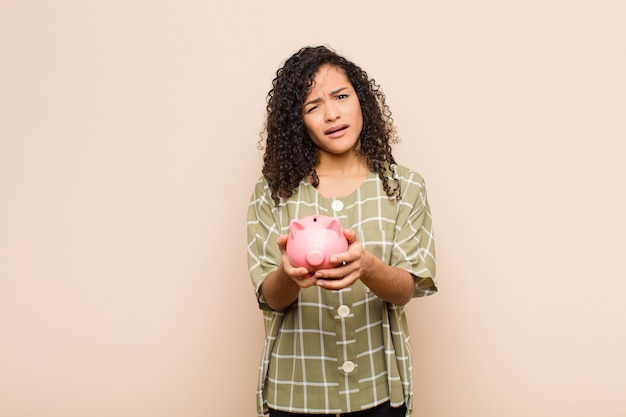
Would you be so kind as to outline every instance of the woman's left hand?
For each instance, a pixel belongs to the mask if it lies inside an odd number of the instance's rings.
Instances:
[[[373,254],[365,249],[357,238],[356,233],[350,230],[344,230],[344,234],[348,241],[349,246],[347,251],[331,257],[330,262],[335,267],[316,271],[314,276],[317,280],[316,285],[322,288],[330,290],[340,290],[349,286],[360,280],[381,299],[397,305],[404,305],[409,302],[413,295],[415,288],[415,277],[405,270],[392,267],[383,262]]]
[[[358,239],[355,232],[351,230],[344,230],[344,234],[348,242],[348,251],[335,255],[330,258],[330,263],[335,267],[328,269],[322,269],[315,272],[315,276],[317,279],[317,285],[325,289],[334,290],[339,290],[350,286],[360,278],[369,256],[374,256],[365,250]]]

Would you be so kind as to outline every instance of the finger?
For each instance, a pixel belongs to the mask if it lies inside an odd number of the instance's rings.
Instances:
[[[338,255],[332,256],[329,260],[331,264],[335,267],[340,267],[345,266],[350,262],[347,258],[348,252],[346,252],[346,253]]]
[[[344,261],[337,261],[335,267],[327,269],[320,269],[315,272],[315,276],[319,279],[339,280],[344,279],[347,275],[351,273],[352,269],[349,263]]]
[[[338,280],[321,279],[317,279],[316,284],[318,286],[324,289],[331,290],[338,290],[343,288],[343,287]]]
[[[348,241],[349,244],[351,244],[357,241],[358,241],[356,233],[352,230],[348,229],[344,229],[344,235]]]
[[[283,249],[287,248],[286,247],[287,242],[288,238],[288,235],[282,235],[278,237],[276,241],[277,245]]]
[[[355,282],[355,278],[350,275],[339,279],[317,279],[316,285],[329,290],[340,290],[344,288],[348,287]]]
[[[285,272],[290,276],[297,279],[303,279],[303,278],[311,276],[311,275],[307,269],[302,267],[295,267],[291,266],[290,268],[285,267]]]
[[[307,288],[316,284],[318,280],[314,275],[308,273],[305,275],[293,278],[294,281],[302,288]]]

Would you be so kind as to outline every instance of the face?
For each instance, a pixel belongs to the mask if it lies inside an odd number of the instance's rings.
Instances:
[[[320,148],[321,152],[330,155],[343,155],[358,147],[358,141],[363,125],[363,120],[360,103],[355,90],[342,69],[325,65],[319,69],[314,77],[314,81],[308,95],[305,100],[303,108],[303,121],[311,140]]]

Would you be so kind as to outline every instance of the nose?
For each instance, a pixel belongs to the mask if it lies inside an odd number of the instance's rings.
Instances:
[[[336,120],[341,117],[341,114],[336,104],[332,102],[329,102],[325,107],[325,119],[327,122],[331,122]]]

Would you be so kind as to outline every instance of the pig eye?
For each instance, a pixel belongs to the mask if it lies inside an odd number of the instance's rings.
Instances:
[[[313,220],[315,222],[317,222],[317,217],[314,217]]]

